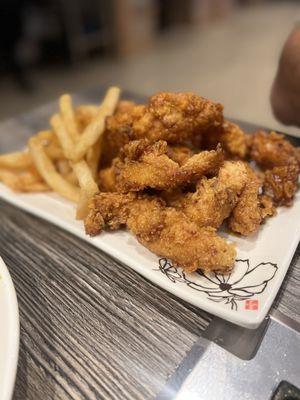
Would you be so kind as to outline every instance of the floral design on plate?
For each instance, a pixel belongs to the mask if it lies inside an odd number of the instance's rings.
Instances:
[[[159,270],[170,280],[174,283],[181,282],[193,289],[207,294],[208,298],[215,302],[223,302],[231,307],[232,310],[238,310],[238,302],[243,301],[261,293],[265,290],[268,284],[274,277],[278,269],[277,264],[269,262],[262,262],[252,268],[248,259],[244,260],[238,259],[232,272],[228,274],[213,273],[207,274],[200,270],[195,273],[201,276],[201,281],[196,281],[190,280],[194,275],[187,274],[179,268],[174,266],[171,262],[162,257],[159,261]]]

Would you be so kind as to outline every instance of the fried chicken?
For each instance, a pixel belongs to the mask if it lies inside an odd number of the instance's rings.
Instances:
[[[223,119],[222,105],[189,93],[158,93],[150,98],[146,104],[140,105],[130,102],[120,102],[115,113],[106,120],[99,175],[99,187],[102,192],[94,196],[85,223],[86,233],[93,236],[105,230],[114,230],[124,226],[136,236],[139,242],[159,256],[168,258],[188,272],[201,270],[228,272],[233,266],[236,254],[235,247],[217,234],[216,230],[226,221],[231,231],[247,236],[257,231],[266,218],[275,214],[275,206],[292,204],[297,188],[300,169],[300,150],[295,148],[281,135],[260,131],[248,136],[238,125]],[[86,114],[95,111],[85,107],[80,115],[81,122],[90,118]],[[245,160],[253,160],[262,170],[255,172]]]
[[[171,259],[175,265],[180,265],[186,272],[192,272],[199,269],[225,272],[233,268],[236,252],[233,244],[229,244],[222,238],[216,235],[215,229],[208,227],[201,228],[187,218],[184,213],[166,205],[162,199],[156,196],[149,196],[132,193],[125,194],[115,193],[101,193],[95,196],[90,206],[90,211],[85,221],[86,233],[93,236],[99,233],[104,229],[116,229],[125,224],[142,244],[159,256]]]
[[[260,197],[260,191],[262,183],[261,179],[258,177],[249,165],[245,164],[247,167],[247,181],[244,189],[235,208],[234,208],[229,220],[229,226],[232,231],[247,236],[257,231],[260,225],[266,217],[271,215],[274,213],[274,209],[270,201],[265,197]]]
[[[132,141],[123,148],[119,157],[114,160],[113,165],[117,186],[119,190],[123,192],[138,191],[148,188],[153,188],[161,190],[170,186],[174,187],[176,174],[179,169],[179,164],[174,161],[167,155],[168,151],[167,141],[159,141],[152,144],[146,139]]]
[[[220,147],[215,151],[206,151],[198,153],[187,159],[181,166],[169,157],[171,150],[174,159],[174,149],[169,149],[166,141],[158,141],[153,144],[146,139],[140,140],[132,141],[121,150],[119,157],[113,161],[113,166],[115,173],[115,178],[118,190],[122,192],[135,191],[139,191],[148,188],[163,190],[170,189],[195,182],[205,174],[216,174],[223,161],[223,153]]]
[[[298,188],[298,180],[299,170],[296,165],[290,165],[275,167],[273,169],[265,171],[265,176],[263,186],[264,193],[268,196],[273,199],[274,203],[278,206],[283,205],[287,206],[291,205],[296,192]]]
[[[245,159],[247,155],[248,151],[248,144],[247,135],[243,131],[238,125],[231,122],[225,120],[223,124],[218,129],[213,128],[209,129],[206,133],[202,135],[202,140],[201,144],[202,148],[211,149],[216,148],[217,144],[220,143],[227,157],[228,158]]]
[[[254,134],[252,138],[251,145],[250,158],[254,160],[258,165],[264,169],[269,169],[282,166],[291,165],[300,166],[300,162],[298,150],[288,141],[281,135],[274,132],[267,133],[263,131],[259,131]]]
[[[176,175],[175,180],[175,186],[186,186],[192,183],[197,183],[199,179],[205,175],[216,175],[224,160],[224,153],[219,145],[216,150],[206,151],[202,151],[196,154],[191,157],[181,166]]]
[[[207,226],[218,228],[222,223],[230,214],[236,205],[247,181],[247,171],[243,162],[236,162],[226,161],[219,171],[218,177],[210,179],[204,178],[200,180],[194,193],[188,193],[170,201],[173,206],[181,210],[193,221],[200,227]]]
[[[222,105],[203,98],[191,93],[175,93],[161,92],[151,97],[147,105],[139,105],[131,106],[125,109],[118,109],[116,113],[107,119],[105,137],[105,142],[107,146],[118,151],[123,145],[131,140],[146,138],[153,142],[159,140],[164,140],[170,143],[183,143],[194,135],[199,134],[207,130],[208,128],[220,126],[223,122]]]
[[[117,191],[115,178],[115,174],[114,167],[112,166],[110,167],[104,168],[99,171],[99,175],[98,184],[100,191],[109,192],[113,192]]]
[[[259,166],[266,170],[263,186],[263,190],[266,195],[272,198],[276,205],[291,205],[295,194],[298,188],[298,180],[300,169],[299,149],[296,148],[281,135],[274,132],[268,134],[262,131],[259,131],[253,135],[251,150],[251,156]]]
[[[168,149],[167,153],[168,157],[177,163],[181,166],[190,158],[194,155],[194,153],[191,148],[181,145],[168,145]]]

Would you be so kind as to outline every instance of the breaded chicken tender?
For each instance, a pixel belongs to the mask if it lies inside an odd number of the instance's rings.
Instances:
[[[264,182],[263,185],[264,193],[268,196],[273,199],[274,203],[278,206],[283,205],[287,206],[291,205],[296,192],[298,188],[298,182],[299,170],[297,166],[292,164],[290,165],[275,167],[272,169],[265,172]]]
[[[148,188],[163,189],[174,185],[176,174],[179,169],[179,164],[174,161],[167,155],[168,151],[168,146],[166,141],[158,141],[153,144],[146,139],[132,141],[123,148],[119,157],[114,160],[113,165],[117,187],[121,192],[138,191]]]
[[[181,210],[187,215],[189,219],[193,221],[200,227],[207,226],[218,228],[222,223],[230,214],[236,205],[247,181],[247,171],[243,162],[236,162],[226,161],[219,171],[218,177],[210,179],[203,178],[198,184],[195,192],[179,196],[170,202],[173,206]]]
[[[116,184],[119,191],[123,192],[134,191],[139,191],[148,188],[160,190],[164,190],[190,184],[195,182],[205,174],[216,174],[224,159],[222,150],[219,148],[215,151],[204,151],[194,155],[186,160],[181,166],[169,157],[170,151],[166,141],[151,142],[147,139],[132,141],[121,150],[120,156],[113,161],[113,166],[115,173]]]
[[[168,145],[168,149],[167,153],[168,157],[177,163],[181,166],[190,158],[194,155],[194,153],[191,148],[181,145]]]
[[[170,143],[183,143],[192,137],[196,134],[200,134],[210,128],[220,126],[223,121],[222,105],[203,98],[191,93],[174,93],[162,92],[151,96],[147,105],[131,105],[126,108],[117,109],[116,113],[107,119],[104,144],[109,153],[112,148],[116,156],[119,149],[131,140],[146,138],[153,142],[159,140],[164,140]]]
[[[222,238],[217,236],[214,228],[208,227],[200,228],[194,222],[189,220],[184,213],[166,205],[162,199],[156,196],[149,196],[132,193],[125,194],[115,193],[101,193],[95,196],[90,206],[90,211],[85,221],[86,233],[93,236],[99,233],[104,229],[116,229],[125,224],[142,244],[159,256],[169,258],[173,261],[175,265],[180,265],[186,272],[192,272],[198,269],[213,271],[229,271],[234,265],[236,252],[233,244],[228,243]]]
[[[191,157],[181,166],[176,175],[175,180],[175,186],[186,186],[192,183],[197,183],[199,179],[206,175],[216,175],[224,160],[224,153],[219,145],[216,150],[206,151],[202,151],[197,154],[195,154]]]
[[[113,192],[117,191],[115,177],[115,172],[113,166],[105,168],[104,168],[99,171],[99,175],[98,184],[100,191],[109,192]]]
[[[274,213],[274,209],[269,202],[267,202],[266,198],[261,199],[260,191],[261,191],[262,182],[249,165],[245,164],[247,167],[247,181],[244,189],[235,208],[234,208],[229,220],[229,226],[232,231],[247,236],[257,231],[260,225],[263,221],[265,217],[270,216]]]
[[[251,156],[259,166],[266,170],[263,186],[263,190],[266,195],[273,199],[274,205],[291,205],[295,194],[298,188],[298,180],[300,169],[300,164],[299,149],[296,148],[281,135],[274,132],[268,134],[260,130],[259,132],[255,133],[252,139],[251,150]]]
[[[245,159],[247,155],[248,151],[248,141],[247,136],[243,130],[236,124],[225,120],[221,127],[214,129],[209,129],[206,133],[202,135],[202,140],[201,144],[202,148],[213,149],[220,143],[227,157],[230,158]]]
[[[250,156],[258,165],[264,169],[269,169],[282,166],[291,165],[300,166],[300,162],[298,150],[288,141],[281,135],[274,132],[267,133],[263,131],[257,131],[253,136],[251,142],[251,147]]]

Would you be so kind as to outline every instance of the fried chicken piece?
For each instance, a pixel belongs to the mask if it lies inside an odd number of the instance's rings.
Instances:
[[[264,193],[268,196],[273,199],[274,203],[278,206],[283,205],[288,206],[292,205],[293,199],[298,188],[298,178],[299,170],[296,165],[291,164],[286,166],[274,167],[273,169],[265,171],[265,176],[263,185]]]
[[[167,156],[168,148],[166,141],[159,141],[153,144],[146,139],[132,141],[123,148],[120,154],[120,157],[114,160],[113,165],[117,186],[119,190],[123,192],[134,191],[139,191],[148,188],[163,189],[174,185],[176,174],[179,169],[179,165]]]
[[[120,101],[113,116],[106,119],[106,129],[103,135],[101,166],[109,166],[111,162],[114,158],[118,156],[120,149],[131,140],[135,138],[131,135],[132,129],[131,130],[132,121],[132,111],[135,109],[136,105],[135,103],[128,101]]]
[[[167,154],[169,157],[171,159],[181,166],[190,158],[194,155],[194,153],[189,147],[181,145],[169,145],[168,148]]]
[[[109,192],[113,192],[117,191],[115,178],[115,174],[113,166],[99,170],[99,177],[98,184],[100,191]]]
[[[212,149],[216,148],[217,144],[220,143],[227,157],[232,158],[245,159],[247,155],[248,151],[248,143],[247,136],[244,132],[238,125],[231,122],[225,120],[222,126],[216,129],[210,129],[203,135],[201,144],[203,148]]]
[[[193,222],[188,219],[184,213],[166,205],[162,199],[133,193],[124,194],[114,193],[100,193],[94,197],[90,207],[90,211],[85,221],[86,233],[93,236],[99,233],[105,228],[116,229],[121,225],[126,225],[142,244],[159,256],[171,259],[175,265],[180,265],[186,272],[192,272],[198,269],[218,271],[227,271],[232,268],[235,260],[236,252],[233,244],[228,243],[222,238],[217,236],[215,230],[210,227],[200,228]]]
[[[208,128],[220,126],[223,122],[222,105],[203,98],[191,93],[176,93],[162,92],[151,96],[147,105],[138,105],[125,110],[119,110],[112,116],[107,119],[106,130],[105,137],[110,144],[114,140],[114,147],[120,148],[119,141],[123,146],[125,139],[129,140],[147,138],[152,141],[165,140],[169,143],[183,143],[194,135],[206,131]]]
[[[274,210],[269,201],[265,198],[262,199],[260,195],[261,187],[262,183],[260,178],[254,172],[248,164],[247,166],[247,176],[248,174],[247,182],[238,202],[229,219],[229,226],[232,231],[247,236],[257,231],[264,218],[273,214]]]
[[[247,181],[247,171],[243,162],[238,162],[226,161],[219,171],[218,177],[210,179],[203,178],[198,184],[195,192],[186,194],[171,201],[172,205],[181,210],[193,221],[200,227],[207,226],[218,228],[222,223],[230,214],[236,205]]]
[[[269,169],[282,166],[291,165],[300,166],[298,151],[290,142],[285,139],[283,135],[277,134],[276,132],[272,132],[268,134],[263,131],[259,131],[254,134],[252,139],[250,156],[258,165],[264,169]]]
[[[141,140],[132,141],[124,147],[120,153],[120,157],[114,160],[113,164],[117,186],[120,192],[139,191],[148,188],[163,190],[178,187],[176,186],[187,185],[197,181],[201,177],[206,174],[215,174],[218,170],[223,161],[223,153],[220,147],[215,151],[205,151],[194,155],[187,160],[181,167],[168,156],[169,151],[167,142],[163,141],[152,143],[146,139]]]
[[[175,178],[176,186],[186,186],[192,183],[196,183],[199,179],[205,175],[216,175],[224,160],[224,154],[221,147],[217,146],[216,150],[207,151],[203,151],[190,157],[181,167],[178,171]]]
[[[273,202],[272,198],[266,195],[260,195],[259,197],[261,208],[261,214],[263,222],[267,217],[270,217],[276,214],[276,209]]]
[[[274,203],[277,205],[291,205],[295,194],[298,188],[298,178],[300,170],[300,164],[299,149],[294,147],[291,143],[286,140],[283,135],[280,135],[274,132],[268,134],[262,131],[259,131],[253,135],[251,150],[251,156],[262,168],[266,169],[263,187],[264,193],[273,199]]]

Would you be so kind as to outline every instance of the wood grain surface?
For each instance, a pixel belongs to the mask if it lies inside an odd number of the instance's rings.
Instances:
[[[176,298],[143,278],[126,266],[119,263],[92,246],[48,223],[24,212],[0,200],[0,253],[7,265],[12,276],[17,292],[20,310],[21,330],[20,354],[14,399],[154,399],[212,319],[208,314]],[[27,137],[34,132],[47,126],[48,117],[57,108],[57,104],[49,104],[28,114],[0,123],[0,151],[15,150],[25,145]],[[300,248],[298,247],[291,266],[274,306],[282,312],[300,322]],[[95,88],[75,97],[78,103],[99,101],[103,93],[102,88]],[[240,123],[248,131],[256,130],[254,125]],[[137,98],[128,93],[124,97]]]

